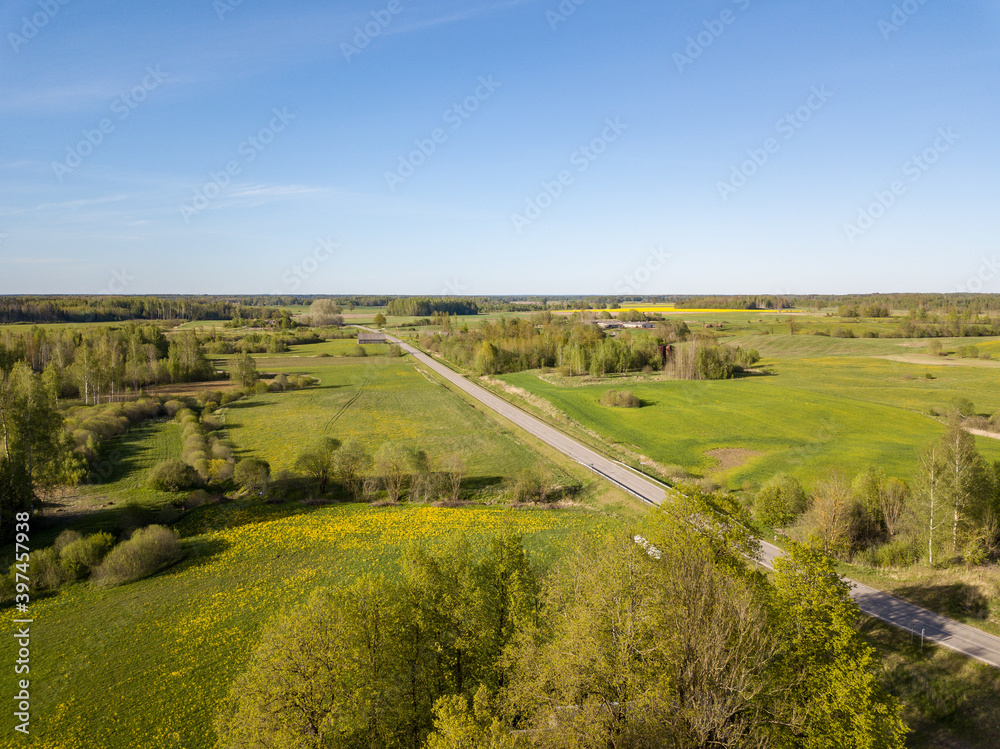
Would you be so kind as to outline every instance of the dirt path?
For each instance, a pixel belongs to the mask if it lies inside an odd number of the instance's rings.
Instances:
[[[877,358],[899,362],[931,366],[960,366],[994,368],[1000,368],[1000,361],[976,359],[954,359],[926,354],[904,354],[900,355],[885,355]]]

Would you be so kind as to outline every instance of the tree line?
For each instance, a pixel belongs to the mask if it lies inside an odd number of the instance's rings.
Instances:
[[[699,332],[693,335],[684,321],[657,320],[653,329],[626,329],[612,336],[593,324],[547,312],[524,318],[502,318],[496,321],[484,321],[473,328],[466,326],[454,331],[449,323],[447,335],[427,334],[420,337],[420,345],[479,375],[496,375],[535,369],[551,368],[566,376],[589,374],[594,377],[638,371],[664,370],[674,377],[688,379],[723,379],[731,377],[760,360],[756,351],[716,345],[712,337]]]
[[[122,398],[128,390],[135,394],[146,385],[208,380],[214,376],[214,369],[206,357],[203,342],[194,331],[182,331],[168,338],[157,324],[130,322],[120,328],[62,329],[54,330],[36,327],[24,331],[5,329],[0,334],[0,369],[7,370],[19,361],[41,374],[46,385],[56,398],[79,397],[87,404]]]
[[[442,313],[464,315],[477,315],[479,311],[478,305],[475,300],[467,299],[441,298],[425,298],[412,297],[391,299],[386,306],[387,315],[404,317],[411,316],[428,316],[434,313]]]
[[[795,544],[770,578],[756,571],[731,548],[754,549],[722,497],[696,497],[672,511],[658,511],[638,535],[584,539],[552,569],[543,569],[516,535],[503,534],[490,540],[482,553],[463,540],[435,553],[415,546],[405,554],[397,576],[367,576],[337,589],[319,591],[266,627],[256,651],[219,706],[215,726],[222,749],[278,747],[449,749],[712,747],[902,747],[905,731],[898,704],[879,683],[880,661],[855,628],[860,613],[827,556]]]

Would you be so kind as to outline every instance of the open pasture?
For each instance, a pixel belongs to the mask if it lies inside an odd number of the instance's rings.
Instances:
[[[501,379],[549,401],[558,409],[610,443],[619,443],[664,465],[677,465],[695,475],[708,475],[732,488],[758,485],[777,472],[788,472],[810,485],[837,469],[850,476],[868,465],[882,466],[889,474],[912,480],[919,451],[943,432],[944,424],[929,415],[933,409],[946,410],[956,396],[970,399],[980,413],[991,414],[1000,408],[1000,389],[993,369],[939,366],[931,368],[876,358],[834,355],[814,358],[765,358],[759,365],[776,373],[718,381],[680,381],[652,377],[608,379],[598,384],[580,384],[571,379],[548,376],[542,380],[533,372],[506,375]],[[599,404],[600,396],[609,388],[632,390],[644,405],[637,409],[612,409]],[[738,449],[757,453],[741,465],[725,465],[706,453],[721,449]],[[1000,459],[1000,441],[977,437],[978,449],[990,460]]]
[[[269,461],[274,471],[294,469],[295,460],[306,447],[326,436],[360,440],[372,452],[385,441],[396,441],[426,450],[433,459],[455,451],[464,453],[469,479],[490,483],[512,475],[538,458],[509,432],[420,372],[405,358],[380,357],[297,361],[294,357],[258,357],[258,367],[263,371],[284,371],[310,375],[319,379],[319,384],[303,390],[266,394],[230,404],[222,409],[228,431],[243,457],[251,454]]]

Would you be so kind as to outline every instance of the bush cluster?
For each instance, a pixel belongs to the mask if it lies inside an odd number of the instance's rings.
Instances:
[[[126,433],[131,425],[160,416],[164,411],[165,407],[158,398],[142,398],[138,400],[94,406],[85,406],[74,409],[66,419],[65,428],[72,438],[75,452],[89,461],[96,459],[101,442]]]
[[[638,408],[642,405],[640,400],[632,391],[618,390],[608,390],[602,396],[600,400],[601,405],[610,407],[629,408]]]
[[[53,590],[73,580],[87,577],[102,561],[114,545],[114,538],[108,533],[96,533],[86,537],[74,530],[65,530],[57,538],[52,546],[32,551],[29,558],[29,585],[32,590]],[[0,602],[13,601],[16,590],[15,575],[17,564],[11,566],[9,573],[0,577]]]
[[[183,554],[178,534],[171,529],[158,525],[151,525],[136,531],[128,540],[121,543],[111,550],[100,565],[92,571],[92,580],[99,586],[108,587],[134,581],[148,576],[180,560]]]

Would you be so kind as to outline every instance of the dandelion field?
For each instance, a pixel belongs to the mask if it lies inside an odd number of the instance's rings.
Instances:
[[[523,510],[477,506],[454,509],[414,506],[374,508],[367,505],[345,505],[314,508],[237,503],[198,508],[178,524],[189,555],[182,563],[151,578],[107,591],[77,583],[32,604],[32,736],[16,745],[62,749],[202,748],[215,745],[211,725],[215,705],[249,656],[266,621],[304,599],[316,587],[341,585],[363,573],[391,575],[401,554],[411,543],[431,546],[462,537],[476,545],[506,528],[521,533],[536,559],[544,563],[561,554],[577,534],[601,532],[616,526],[617,521],[589,512],[574,510]],[[3,673],[4,689],[13,689],[13,673]],[[4,636],[9,639],[14,627],[5,615]],[[11,737],[10,716],[4,717],[4,736]]]

